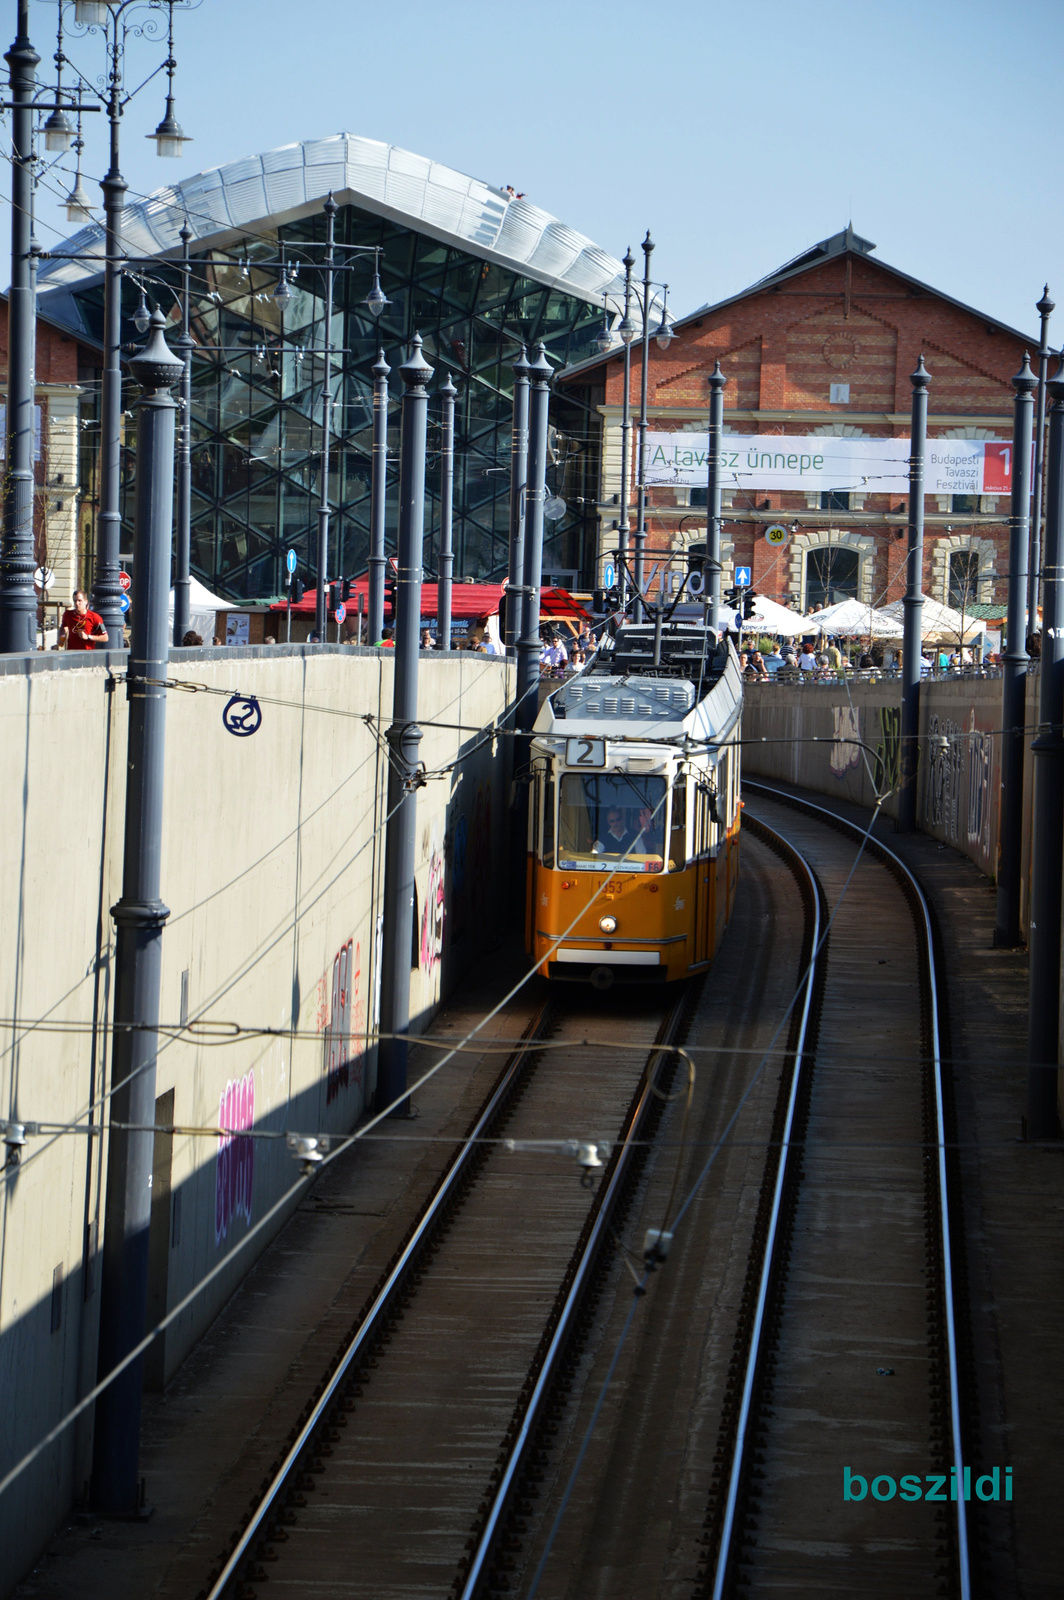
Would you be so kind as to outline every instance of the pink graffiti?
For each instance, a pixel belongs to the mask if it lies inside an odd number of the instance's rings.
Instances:
[[[219,1101],[219,1126],[226,1131],[220,1136],[216,1167],[215,1231],[217,1244],[227,1237],[229,1226],[234,1217],[241,1216],[247,1222],[251,1221],[254,1169],[254,1139],[234,1136],[253,1130],[254,1124],[254,1073],[250,1070],[240,1081],[228,1081]]]
[[[428,882],[421,922],[420,953],[420,966],[423,971],[432,972],[442,958],[445,908],[444,903],[444,861],[441,851],[434,849],[431,857]]]
[[[357,1045],[354,1060],[351,1053],[351,1019],[354,1014],[356,1035],[364,1031],[364,1009],[361,995],[361,948],[349,940],[334,957],[329,1019],[325,1029],[325,1058],[327,1077],[327,1104],[332,1102],[342,1089],[360,1085],[362,1064]]]

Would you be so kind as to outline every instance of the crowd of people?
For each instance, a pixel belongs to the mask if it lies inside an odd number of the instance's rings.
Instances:
[[[838,641],[830,640],[826,643],[806,640],[797,645],[760,639],[758,648],[740,650],[740,668],[746,681],[778,679],[785,681],[831,681],[850,674],[884,676],[897,675],[901,670],[901,647],[893,641],[886,645],[874,640],[844,652]],[[1000,655],[996,652],[981,653],[968,647],[926,646],[921,656],[921,673],[926,676],[992,671],[1000,666]],[[771,649],[762,648],[771,642]]]

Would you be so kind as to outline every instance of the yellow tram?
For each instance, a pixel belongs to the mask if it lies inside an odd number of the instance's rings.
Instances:
[[[535,724],[532,741],[525,945],[542,975],[608,987],[614,982],[671,982],[707,969],[730,917],[738,869],[739,752],[742,682],[734,645],[702,623],[624,624],[583,670],[546,698]]]

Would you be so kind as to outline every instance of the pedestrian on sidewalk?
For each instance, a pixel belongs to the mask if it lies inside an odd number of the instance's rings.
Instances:
[[[80,589],[73,594],[73,608],[68,608],[63,614],[57,647],[71,650],[93,650],[107,643],[107,633],[101,616],[90,609],[87,594]]]

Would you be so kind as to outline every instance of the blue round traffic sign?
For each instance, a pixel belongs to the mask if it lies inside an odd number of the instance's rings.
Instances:
[[[130,599],[128,594],[123,593],[120,598],[120,609],[124,615],[130,609]]]
[[[603,586],[608,589],[613,587],[615,583],[616,575],[614,566],[611,562],[607,562],[603,569]]]
[[[287,550],[286,559],[286,565],[288,573],[294,573],[297,565],[297,554],[295,550],[291,548]]]
[[[346,605],[341,601],[336,607],[334,613],[334,618],[337,623],[343,623],[346,617]]]

